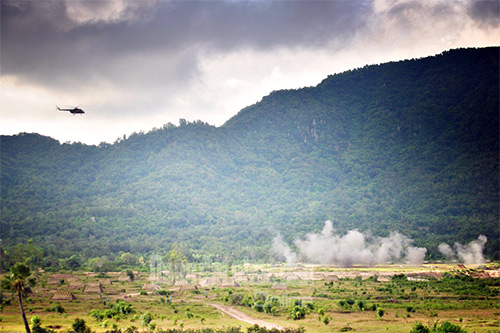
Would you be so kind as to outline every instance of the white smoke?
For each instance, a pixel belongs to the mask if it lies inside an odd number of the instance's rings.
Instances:
[[[485,245],[487,241],[487,237],[483,235],[480,235],[477,240],[472,241],[466,245],[461,244],[457,242],[454,243],[454,251],[448,244],[444,243],[440,244],[438,248],[440,252],[450,259],[453,259],[458,256],[458,258],[466,264],[482,264],[485,260],[483,254],[484,245]]]
[[[346,235],[342,236],[334,234],[332,222],[327,220],[321,234],[308,233],[304,240],[296,240],[295,243],[301,255],[309,260],[310,262],[324,264],[333,264],[348,267],[354,264],[373,265],[375,260],[372,252],[368,250],[365,241],[365,236],[361,233],[355,230],[349,231]]]
[[[279,255],[286,259],[287,264],[291,266],[295,264],[298,260],[297,254],[291,250],[291,248],[286,244],[282,238],[281,234],[278,233],[276,237],[273,240],[272,250],[274,253]]]
[[[413,240],[397,232],[393,232],[387,237],[378,237],[369,242],[364,234],[356,230],[352,230],[344,235],[339,235],[335,233],[332,222],[327,220],[321,233],[308,233],[304,239],[297,239],[294,243],[297,247],[301,256],[306,260],[313,263],[336,265],[344,267],[349,267],[353,265],[365,265],[384,264],[402,260],[404,256],[409,263],[415,265],[422,265],[427,249],[414,247],[410,246]],[[287,263],[289,263],[288,257],[292,256],[296,261],[297,255],[291,251],[289,246],[284,243],[279,234],[273,241],[273,250],[279,253],[287,259]]]
[[[376,242],[374,246],[376,249],[376,262],[380,264],[386,264],[399,259],[402,255],[405,248],[406,248],[411,244],[411,240],[405,236],[397,232],[391,232],[390,237],[382,238],[377,238]]]
[[[417,247],[413,247],[411,246],[407,248],[406,253],[406,258],[409,264],[412,265],[422,265],[424,261],[424,260],[427,250],[426,248]]]
[[[448,258],[450,259],[454,259],[456,256],[455,252],[453,250],[449,245],[445,243],[441,243],[438,247],[439,251]]]

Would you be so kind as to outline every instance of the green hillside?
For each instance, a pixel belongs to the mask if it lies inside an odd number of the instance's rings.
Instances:
[[[74,254],[82,264],[91,258],[105,255],[110,259],[127,251],[137,255],[169,250],[174,242],[178,242],[189,260],[221,260],[225,258],[267,260],[272,239],[278,231],[290,242],[308,232],[321,230],[325,220],[330,219],[340,233],[355,229],[381,236],[398,231],[414,240],[414,244],[428,249],[427,255],[439,259],[437,245],[441,242],[468,242],[483,234],[488,237],[486,255],[499,260],[499,47],[453,50],[434,57],[370,66],[330,76],[315,87],[274,92],[255,105],[249,106],[218,128],[199,122],[183,122],[178,126],[168,124],[147,133],[134,134],[111,145],[60,144],[55,140],[35,134],[1,136],[1,236],[5,259],[15,257],[14,245],[32,238],[44,251],[43,265],[49,266]]]

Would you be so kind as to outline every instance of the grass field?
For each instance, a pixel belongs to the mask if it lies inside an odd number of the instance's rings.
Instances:
[[[82,272],[67,272],[56,274],[40,273],[38,285],[23,299],[28,319],[39,315],[43,326],[62,332],[69,331],[76,318],[84,319],[94,332],[105,332],[113,327],[124,328],[134,326],[141,330],[175,328],[216,328],[232,326],[251,327],[250,323],[239,320],[215,308],[213,304],[223,305],[251,318],[285,327],[302,327],[308,332],[334,332],[351,330],[361,332],[409,332],[417,320],[430,327],[436,322],[449,321],[462,327],[469,332],[500,332],[500,281],[497,270],[461,269],[448,265],[427,265],[420,267],[405,267],[395,266],[343,269],[331,267],[310,266],[288,267],[265,265],[232,266],[230,273],[201,271],[179,277],[174,287],[167,274],[136,273],[135,281],[127,281],[124,273],[108,273],[101,275]],[[24,328],[17,299],[12,293],[3,291],[3,307],[0,316],[0,332],[23,332]],[[77,298],[73,300],[50,300],[57,291],[69,291]],[[84,292],[85,286],[101,282],[102,292]],[[294,314],[303,310],[304,318],[293,320],[289,312],[296,306]],[[144,325],[144,313],[150,313],[151,325]],[[123,313],[126,306],[133,310],[129,313]]]

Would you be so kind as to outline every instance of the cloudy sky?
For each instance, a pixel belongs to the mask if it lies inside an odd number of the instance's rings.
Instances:
[[[273,1],[254,0],[205,1],[49,0],[38,1],[1,0],[0,28],[0,134],[10,135],[22,132],[36,132],[59,140],[92,144],[115,141],[119,137],[161,126],[169,122],[177,124],[179,118],[203,121],[219,127],[244,107],[254,103],[274,90],[316,85],[328,75],[367,65],[431,55],[453,48],[499,45],[499,1],[434,0],[422,1],[397,0],[347,1]],[[56,111],[56,106],[80,106],[87,112],[83,116]]]

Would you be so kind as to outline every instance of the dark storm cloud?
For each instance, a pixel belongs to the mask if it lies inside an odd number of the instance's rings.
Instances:
[[[415,21],[415,17],[419,15],[425,8],[419,2],[415,1],[408,1],[394,4],[387,13],[387,18],[397,21],[397,24],[400,29],[411,29]]]
[[[224,52],[244,48],[267,50],[281,48],[340,47],[365,26],[365,21],[371,12],[371,3],[367,1],[286,1],[267,2],[261,1],[193,1],[127,2],[97,1],[75,2],[51,1],[1,1],[1,65],[2,75],[10,75],[47,86],[61,86],[70,83],[105,80],[138,85],[157,82],[183,82],[197,73],[198,59],[205,52]]]
[[[491,27],[493,28],[498,26],[500,23],[500,2],[497,0],[480,0],[476,1],[469,1],[468,8],[467,12],[470,17],[477,22],[480,26]]]
[[[458,4],[454,1],[442,2],[426,2],[409,0],[411,1],[395,1],[387,12],[387,19],[397,21],[397,26],[401,29],[407,28],[408,29],[412,29],[419,26],[427,24],[432,24],[436,22],[446,21],[451,18],[456,17],[460,17],[460,6],[455,6]]]

